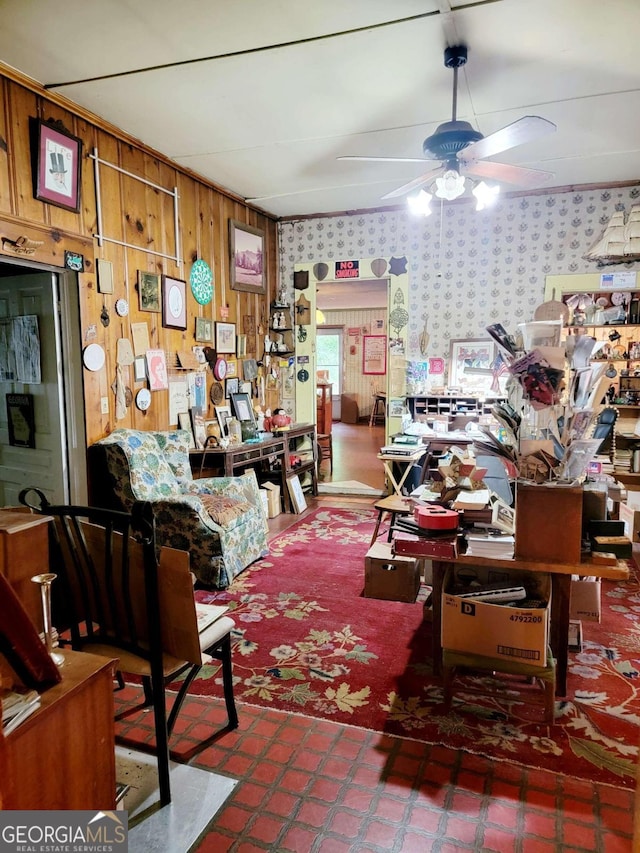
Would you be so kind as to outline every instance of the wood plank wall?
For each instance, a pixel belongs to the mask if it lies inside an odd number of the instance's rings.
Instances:
[[[242,200],[176,166],[171,161],[69,102],[52,95],[0,63],[0,243],[23,236],[44,242],[28,260],[63,267],[65,249],[85,255],[84,273],[79,276],[82,344],[90,343],[92,327],[106,354],[106,366],[99,372],[84,371],[87,446],[121,426],[149,430],[168,428],[168,392],[153,392],[151,408],[144,414],[131,404],[124,419],[115,422],[115,397],[111,387],[115,379],[117,338],[130,336],[131,323],[148,322],[151,348],[165,349],[170,359],[178,350],[190,350],[195,343],[195,317],[237,323],[237,333],[243,333],[243,317],[251,314],[257,324],[268,315],[268,304],[277,290],[277,233],[275,220],[244,204]],[[68,132],[82,139],[81,207],[78,214],[35,200],[33,192],[29,119],[60,120]],[[231,218],[264,230],[268,289],[266,297],[229,289],[228,222]],[[187,331],[162,328],[161,315],[138,310],[137,270],[166,274],[187,281]],[[145,247],[171,255],[175,251],[173,198],[109,168],[100,167],[103,234],[136,246],[132,249],[105,242],[101,248],[93,236],[98,229],[93,160],[87,156],[96,146],[100,158],[170,190],[177,185],[180,198],[179,234],[184,262],[182,270],[175,262],[142,252]],[[198,258],[206,260],[214,273],[214,301],[205,307],[198,304],[190,292],[188,281],[192,262]],[[97,292],[96,261],[100,257],[113,264],[114,292],[110,295]],[[134,394],[147,383],[134,381],[133,367],[123,367],[123,379]],[[130,315],[122,320],[114,310],[118,298],[128,299]],[[112,320],[106,329],[99,320],[104,304]],[[100,414],[102,397],[109,398],[109,415]],[[228,306],[228,317],[222,317],[221,307]],[[0,247],[0,256],[14,253]],[[211,371],[207,371],[208,387],[212,380]]]

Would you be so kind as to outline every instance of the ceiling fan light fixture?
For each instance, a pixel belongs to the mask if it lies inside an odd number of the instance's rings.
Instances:
[[[435,180],[435,195],[439,198],[451,201],[460,197],[465,192],[465,178],[454,169],[449,169],[444,172],[443,176]]]
[[[407,196],[407,200],[409,207],[411,213],[415,215],[427,216],[431,214],[431,210],[430,203],[433,196],[429,193],[421,189],[417,194]]]
[[[476,211],[480,211],[494,204],[500,191],[500,187],[497,184],[492,186],[485,183],[484,181],[481,181],[476,184],[472,190],[472,192],[476,199]]]

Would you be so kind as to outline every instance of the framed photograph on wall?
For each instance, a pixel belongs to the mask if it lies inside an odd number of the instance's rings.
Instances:
[[[189,432],[189,446],[191,450],[196,448],[190,413],[186,412],[178,413],[178,424],[180,429]]]
[[[139,300],[139,310],[159,313],[161,310],[161,278],[159,274],[152,273],[138,270],[138,279],[137,283]]]
[[[9,441],[10,446],[28,448],[35,448],[35,423],[33,394],[6,394]]]
[[[226,379],[225,384],[225,396],[228,400],[232,394],[237,394],[239,391],[239,379],[236,377]]]
[[[449,368],[449,386],[462,389],[466,393],[489,393],[493,380],[491,367],[495,359],[496,345],[492,339],[456,339],[450,341]]]
[[[217,354],[231,354],[235,355],[236,345],[236,327],[234,323],[216,322],[215,327],[215,349]]]
[[[82,140],[71,135],[55,124],[36,119],[33,132],[35,149],[34,166],[34,197],[41,201],[61,207],[74,212],[79,212],[80,202]]]
[[[181,330],[186,330],[187,326],[186,317],[186,282],[182,280],[177,279],[167,276],[162,276],[162,323],[163,327]]]
[[[264,231],[235,220],[229,219],[230,283],[231,289],[262,294],[266,294],[266,277],[264,265]]]
[[[212,337],[213,321],[208,318],[197,317],[195,323],[195,339],[197,342],[210,343],[212,342]]]
[[[368,375],[384,375],[386,370],[387,339],[386,335],[363,335],[363,374]]]

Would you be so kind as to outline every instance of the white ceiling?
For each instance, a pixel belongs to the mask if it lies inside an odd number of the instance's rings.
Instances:
[[[117,126],[186,167],[239,194],[277,217],[385,206],[379,197],[427,170],[421,163],[377,163],[338,161],[336,156],[352,154],[422,157],[422,141],[451,116],[452,72],[442,64],[446,44],[467,43],[470,61],[459,75],[458,115],[486,135],[525,115],[539,115],[557,124],[557,132],[492,158],[555,173],[545,187],[640,180],[640,0],[320,0],[63,0],[1,0],[0,59]]]

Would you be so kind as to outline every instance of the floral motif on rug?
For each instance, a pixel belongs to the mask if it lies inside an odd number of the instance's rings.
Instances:
[[[441,680],[433,676],[430,657],[431,625],[424,617],[424,600],[429,590],[423,586],[416,604],[363,598],[364,564],[376,515],[371,509],[318,509],[270,542],[271,553],[238,576],[226,591],[196,593],[200,601],[226,603],[235,622],[233,659],[236,699],[245,702],[325,718],[399,736],[436,743],[619,786],[633,787],[640,734],[640,593],[635,575],[626,583],[602,582],[602,623],[583,622],[583,651],[569,654],[569,696],[556,702],[555,725],[544,725],[540,689],[532,685],[494,680],[486,676],[469,676],[456,685],[451,712],[444,712]],[[202,695],[219,695],[221,679],[217,666],[205,667],[190,689]]]

